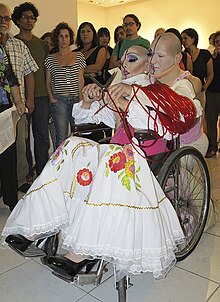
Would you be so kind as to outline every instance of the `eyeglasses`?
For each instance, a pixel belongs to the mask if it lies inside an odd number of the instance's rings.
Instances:
[[[7,22],[11,21],[11,18],[8,16],[0,16],[0,22],[5,21],[3,22]]]
[[[127,22],[129,23],[124,23],[123,26],[125,27],[129,27],[127,26],[131,27],[136,23],[134,22]]]
[[[36,22],[37,20],[38,19],[34,16],[22,15],[21,18],[22,19],[26,21],[30,20],[31,21]]]

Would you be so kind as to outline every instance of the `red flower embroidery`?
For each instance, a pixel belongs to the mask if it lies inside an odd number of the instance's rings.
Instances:
[[[109,162],[109,166],[112,172],[113,171],[115,174],[118,171],[122,170],[125,166],[126,161],[126,157],[124,153],[123,152],[119,152],[111,156]]]
[[[93,176],[91,171],[85,168],[84,168],[80,170],[79,170],[77,174],[77,180],[79,184],[83,186],[87,186],[92,182]]]

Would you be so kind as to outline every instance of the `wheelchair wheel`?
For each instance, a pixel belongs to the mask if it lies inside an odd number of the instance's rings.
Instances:
[[[179,149],[178,149],[171,154],[163,165],[158,175],[158,180],[167,197],[171,202],[176,212],[185,236],[185,244],[177,246],[176,256],[178,262],[184,259],[194,250],[202,235],[207,219],[210,200],[210,182],[208,169],[205,161],[201,153],[193,147],[184,147]]]
[[[118,292],[118,302],[126,302],[126,296],[127,284],[127,280],[126,276],[124,277],[120,280],[117,282],[116,283],[116,288]]]

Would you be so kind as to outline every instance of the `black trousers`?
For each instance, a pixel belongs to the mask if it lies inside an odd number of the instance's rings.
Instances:
[[[18,201],[17,194],[17,168],[16,147],[16,143],[13,143],[12,145],[7,148],[4,152],[0,154],[0,180],[2,193],[3,197],[3,201],[10,209],[11,210],[14,208]],[[0,112],[1,112],[11,107],[11,105],[0,105]]]
[[[205,115],[207,126],[207,131],[209,142],[209,146],[208,151],[212,151],[216,152],[218,148],[217,145],[217,126],[218,116],[220,112],[220,93],[214,92],[206,91],[206,100]]]

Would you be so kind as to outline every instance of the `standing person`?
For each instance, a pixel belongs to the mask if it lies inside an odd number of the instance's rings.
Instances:
[[[141,26],[141,22],[139,21],[138,17],[133,14],[128,14],[124,17],[123,22],[123,26],[126,34],[126,38],[125,38],[120,46],[119,41],[116,45],[114,49],[110,60],[109,66],[110,68],[119,67],[120,69],[121,64],[120,60],[125,50],[134,45],[137,45],[149,48],[151,46],[150,45],[149,41],[139,36],[138,35],[138,30],[139,30]],[[118,51],[119,46],[120,50]]]
[[[84,56],[86,60],[86,65],[84,77],[85,77],[85,85],[92,83],[92,80],[87,76],[91,75],[97,79],[100,83],[104,84],[105,80],[103,76],[104,66],[106,62],[106,48],[103,46],[99,46],[98,44],[98,40],[96,31],[94,27],[91,23],[87,22],[83,22],[79,27],[77,34],[76,41],[77,49],[73,51],[80,51]]]
[[[213,80],[209,86],[206,93],[206,98],[207,98],[205,110],[206,114],[207,132],[208,132],[209,146],[208,151],[206,155],[206,158],[211,158],[209,157],[215,156],[218,149],[217,140],[217,128],[218,116],[220,113],[220,31],[218,31],[214,34],[213,38],[213,42],[215,47],[212,57],[214,69],[214,76]]]
[[[114,41],[116,45],[118,42],[117,57],[117,62],[119,59],[119,53],[121,45],[123,41],[126,37],[126,33],[122,25],[118,26],[117,26],[114,31]]]
[[[208,41],[209,39],[209,45],[207,49],[208,49],[211,54],[213,54],[213,53],[215,49],[213,38],[215,34],[216,33],[212,33],[209,37]]]
[[[4,151],[0,155],[0,176],[1,188],[3,197],[3,201],[9,208],[12,211],[18,201],[17,196],[17,168],[16,147],[16,143],[14,142]],[[0,74],[1,78],[0,93],[0,113],[12,107],[11,95],[13,101],[17,108],[19,114],[22,115],[25,111],[25,106],[21,99],[20,93],[17,80],[10,65],[4,49],[0,44]],[[8,16],[0,16],[0,19],[4,19],[6,22],[9,21]],[[1,113],[0,116],[1,119]]]
[[[116,27],[114,31],[114,41],[116,45],[118,43],[116,42],[121,42],[122,44],[122,42],[126,37],[126,33],[122,25],[120,25]]]
[[[27,108],[29,113],[32,113],[34,109],[34,73],[38,70],[38,66],[31,55],[29,50],[25,44],[22,41],[15,38],[11,35],[9,31],[11,24],[11,14],[9,9],[5,4],[0,3],[0,31],[2,44],[7,52],[13,71],[18,81],[21,97]],[[24,114],[20,119],[17,124],[17,135],[16,139],[17,159],[17,169],[18,187],[21,192],[26,192],[30,186],[26,181],[26,176],[28,173],[28,165],[26,155],[27,120]]]
[[[84,69],[86,66],[85,58],[81,52],[72,52],[70,47],[74,42],[74,35],[73,31],[67,24],[63,22],[58,24],[52,33],[52,40],[54,45],[55,53],[47,56],[45,60],[46,74],[46,81],[47,89],[51,106],[51,114],[54,122],[56,133],[56,148],[60,145],[63,140],[67,138],[68,134],[69,126],[73,124],[72,111],[73,104],[79,102],[82,98],[82,89],[84,86]]]
[[[155,38],[160,35],[164,33],[165,33],[166,30],[163,28],[159,28],[155,31],[154,38]]]
[[[197,77],[201,80],[202,85],[202,89],[201,102],[203,109],[205,108],[205,92],[210,84],[213,78],[213,64],[211,55],[209,51],[205,49],[200,49],[197,47],[198,43],[198,38],[199,40],[198,34],[194,29],[190,28],[184,30],[181,34],[183,46],[184,46],[186,50],[191,56],[193,64],[193,75]]]
[[[44,41],[47,45],[49,50],[49,52],[50,54],[53,48],[52,35],[52,33],[51,32],[47,32],[45,33],[44,33],[42,37],[40,39]]]
[[[48,159],[49,143],[48,123],[49,115],[49,105],[46,86],[45,72],[44,65],[44,61],[46,56],[49,52],[46,43],[34,35],[33,35],[32,31],[39,15],[38,11],[34,5],[29,2],[25,2],[20,5],[15,7],[13,11],[12,18],[14,24],[18,27],[20,31],[15,37],[22,40],[26,44],[39,67],[39,69],[34,75],[35,80],[34,95],[34,103],[35,105],[34,110],[31,116],[32,122],[32,126],[34,141],[34,153],[36,164],[36,172],[37,176],[40,174]]]
[[[106,82],[110,76],[110,74],[108,71],[109,67],[109,63],[111,55],[113,51],[113,48],[109,46],[110,40],[110,33],[108,29],[109,28],[104,27],[100,27],[97,33],[99,46],[104,46],[106,50],[106,61],[104,67],[103,74],[103,78],[104,82]]]

